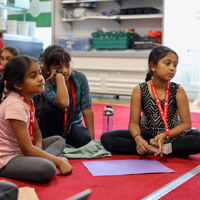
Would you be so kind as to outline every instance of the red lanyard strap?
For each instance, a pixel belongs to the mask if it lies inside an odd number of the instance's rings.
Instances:
[[[34,129],[35,115],[35,110],[33,102],[33,100],[30,101],[30,106],[29,104],[25,98],[21,95],[20,96],[24,102],[28,105],[30,112],[30,118],[29,129],[29,133],[32,143],[33,145],[34,143]]]
[[[72,117],[75,110],[76,102],[76,94],[73,82],[70,78],[70,89],[72,94],[73,102],[73,111],[70,119],[70,121]],[[67,128],[68,120],[68,110],[69,109],[65,108],[64,113],[64,136],[67,132]]]
[[[170,87],[170,82],[168,82],[165,95],[164,111],[164,113],[160,102],[160,101],[158,97],[158,95],[156,91],[156,89],[153,83],[153,80],[150,81],[150,82],[153,93],[158,107],[160,113],[165,126],[165,131],[167,136],[169,136],[169,130],[167,122],[167,118],[168,104],[169,97]]]

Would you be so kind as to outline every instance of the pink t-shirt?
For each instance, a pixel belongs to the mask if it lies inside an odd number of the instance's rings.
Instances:
[[[18,144],[18,142],[14,132],[11,126],[9,118],[10,119],[14,119],[23,121],[27,123],[27,129],[29,128],[30,118],[30,112],[29,107],[21,98],[18,93],[12,92],[11,92],[5,100],[0,105],[0,168],[4,167],[12,158],[19,155],[23,155]]]

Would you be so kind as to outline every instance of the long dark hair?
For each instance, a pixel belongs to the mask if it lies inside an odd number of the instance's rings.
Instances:
[[[61,61],[69,62],[71,61],[71,57],[68,51],[63,47],[59,45],[51,45],[47,47],[44,52],[42,58],[43,58],[43,62],[44,66],[45,66],[49,69],[51,65],[59,65]]]
[[[57,45],[51,45],[47,47],[41,56],[42,56],[42,63],[43,67],[41,68],[45,67],[49,70],[52,65],[60,65],[61,62],[65,62],[67,63],[71,61],[71,57],[69,53],[63,46]],[[49,76],[45,71],[46,70],[42,69],[42,72],[45,79]]]
[[[168,54],[170,53],[174,53],[177,57],[178,59],[178,56],[176,52],[168,47],[164,46],[156,46],[158,47],[154,47],[151,52],[148,59],[149,70],[146,75],[145,81],[147,82],[147,81],[151,80],[153,75],[151,70],[150,69],[150,63],[152,63],[156,65],[157,65],[158,61],[163,58]]]
[[[14,85],[14,84],[19,83],[23,83],[24,77],[25,74],[27,70],[31,65],[32,62],[37,62],[36,60],[30,57],[26,56],[18,56],[9,60],[5,67],[4,73],[2,78],[0,82],[0,92],[1,96],[0,100],[2,97],[2,93],[4,89],[5,85],[4,83],[6,82],[6,89],[10,91],[13,91],[18,92]]]
[[[13,56],[14,57],[19,55],[19,52],[17,48],[9,46],[7,46],[3,48],[0,52],[0,54],[4,51],[6,50],[10,52]]]

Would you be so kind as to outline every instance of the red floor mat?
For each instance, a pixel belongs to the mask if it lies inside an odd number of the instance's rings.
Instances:
[[[63,176],[57,175],[50,183],[46,184],[36,184],[10,180],[12,182],[16,184],[20,187],[25,186],[34,187],[38,196],[40,200],[63,200],[67,198],[88,188],[92,188],[91,200],[115,200],[113,199],[137,200],[141,199],[147,196],[165,185],[170,182],[189,171],[198,165],[200,161],[200,156],[193,156],[187,159],[173,158],[163,158],[151,156],[144,157],[136,156],[117,155],[113,155],[113,157],[105,158],[101,158],[102,160],[131,159],[148,158],[152,158],[157,160],[168,167],[176,171],[175,173],[151,174],[130,175],[116,176],[108,176],[96,177],[92,176],[88,170],[84,166],[81,162],[86,160],[84,159],[70,160],[70,162],[73,167],[73,173],[68,176]],[[190,194],[193,190],[192,185],[190,188]],[[176,193],[172,195],[176,197]],[[183,192],[187,193],[186,191]]]
[[[99,160],[136,159],[142,159],[149,158],[154,159],[177,172],[173,173],[153,174],[127,175],[117,176],[93,177],[80,161],[86,161],[86,159],[70,159],[69,161],[73,168],[72,174],[68,176],[61,176],[58,174],[49,184],[36,184],[6,179],[16,184],[20,187],[27,186],[35,188],[37,194],[40,200],[63,200],[80,192],[88,188],[92,189],[90,200],[138,200],[147,196],[175,179],[191,170],[200,164],[200,153],[199,155],[191,156],[187,159],[175,158],[147,156],[146,157],[122,155],[114,155],[111,157],[96,159]],[[199,176],[196,176],[178,188],[166,195],[166,199],[180,199],[179,196],[183,199],[192,199],[191,192],[197,193],[198,184],[197,184]],[[122,129],[127,128],[129,117],[129,106],[114,106],[115,118],[115,129]],[[96,140],[100,138],[102,131],[102,122],[103,110],[106,104],[94,104]],[[199,118],[199,113],[192,113],[193,126],[200,128]],[[6,178],[0,178],[1,180]]]
[[[160,199],[164,200],[175,200],[179,199],[184,200],[199,200],[200,198],[200,174],[197,174],[197,175],[193,177],[184,183],[167,194]]]

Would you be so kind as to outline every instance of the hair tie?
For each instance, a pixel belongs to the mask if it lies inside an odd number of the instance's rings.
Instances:
[[[7,80],[4,80],[4,87],[8,86],[7,85]]]

